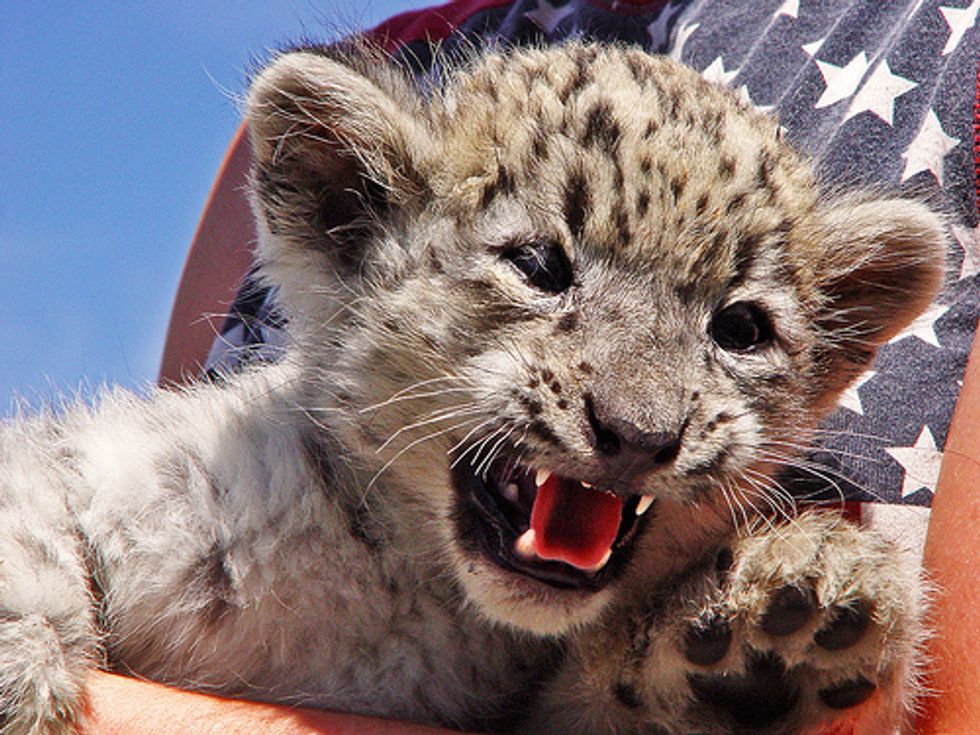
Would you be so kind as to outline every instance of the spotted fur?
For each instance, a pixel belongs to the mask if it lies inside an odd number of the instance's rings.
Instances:
[[[670,60],[632,49],[573,43],[559,47],[484,54],[446,72],[424,92],[369,48],[309,49],[283,54],[254,79],[246,109],[254,156],[252,183],[261,275],[279,291],[293,341],[282,362],[144,401],[116,393],[94,407],[15,421],[0,435],[0,715],[10,733],[63,732],[77,715],[85,669],[101,664],[201,690],[469,728],[531,728],[534,732],[738,732],[746,728],[745,711],[730,708],[732,680],[778,691],[786,710],[748,713],[754,732],[796,732],[878,687],[885,695],[882,722],[895,724],[914,670],[921,601],[920,586],[883,541],[818,512],[780,520],[790,501],[772,477],[875,351],[926,307],[939,287],[944,237],[941,220],[921,203],[864,193],[831,196],[820,189],[808,164],[779,138],[776,122]],[[489,556],[455,474],[485,477],[505,457],[619,494],[657,498],[605,584],[554,586],[502,566]],[[784,601],[796,595],[809,602],[792,618]],[[790,631],[774,645],[771,619]],[[740,349],[738,329],[748,329],[755,342]]]

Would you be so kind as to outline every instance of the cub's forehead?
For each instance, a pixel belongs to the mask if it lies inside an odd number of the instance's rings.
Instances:
[[[684,251],[688,260],[696,261],[706,248],[734,257],[740,241],[758,242],[787,231],[815,205],[816,189],[808,167],[779,138],[777,121],[751,109],[729,91],[703,80],[697,73],[675,62],[634,49],[571,44],[566,46],[490,55],[450,80],[434,107],[434,124],[441,141],[435,175],[436,190],[460,208],[463,217],[480,215],[502,197],[521,201],[541,228],[557,230],[551,234],[577,247],[653,252]]]

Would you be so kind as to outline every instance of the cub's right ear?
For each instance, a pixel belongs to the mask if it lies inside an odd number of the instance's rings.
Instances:
[[[370,234],[386,210],[422,193],[424,179],[419,168],[430,140],[425,120],[425,109],[410,80],[395,70],[382,53],[364,48],[347,53],[311,50],[289,52],[278,57],[254,79],[247,98],[246,117],[253,154],[253,196],[257,215],[271,237],[260,237],[258,255],[268,277],[281,286],[287,286],[291,272],[303,269],[308,280],[311,267],[343,273],[357,269]]]

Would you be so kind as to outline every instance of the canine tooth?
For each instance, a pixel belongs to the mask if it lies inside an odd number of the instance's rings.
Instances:
[[[529,560],[537,558],[536,545],[536,538],[534,529],[528,529],[516,540],[514,549],[517,554],[524,559]]]
[[[519,499],[519,488],[517,484],[509,481],[503,488],[503,495],[509,502],[516,503]]]
[[[580,481],[580,484],[584,487],[588,489],[593,489],[593,486],[589,483],[585,481]]]
[[[654,497],[651,495],[645,495],[641,497],[635,511],[636,516],[642,516],[647,511],[654,501]]]
[[[552,472],[542,469],[537,469],[535,477],[535,483],[538,488],[544,485],[551,476]]]

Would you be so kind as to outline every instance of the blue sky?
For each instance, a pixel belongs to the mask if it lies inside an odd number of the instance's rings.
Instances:
[[[196,222],[239,116],[234,97],[242,92],[247,71],[272,48],[302,37],[333,38],[335,27],[370,26],[393,14],[426,4],[407,0],[373,0],[356,4],[324,0],[83,2],[35,2],[4,0],[0,9],[0,405],[0,415],[10,415],[15,395],[34,403],[105,382],[137,388],[155,380],[171,304]]]

